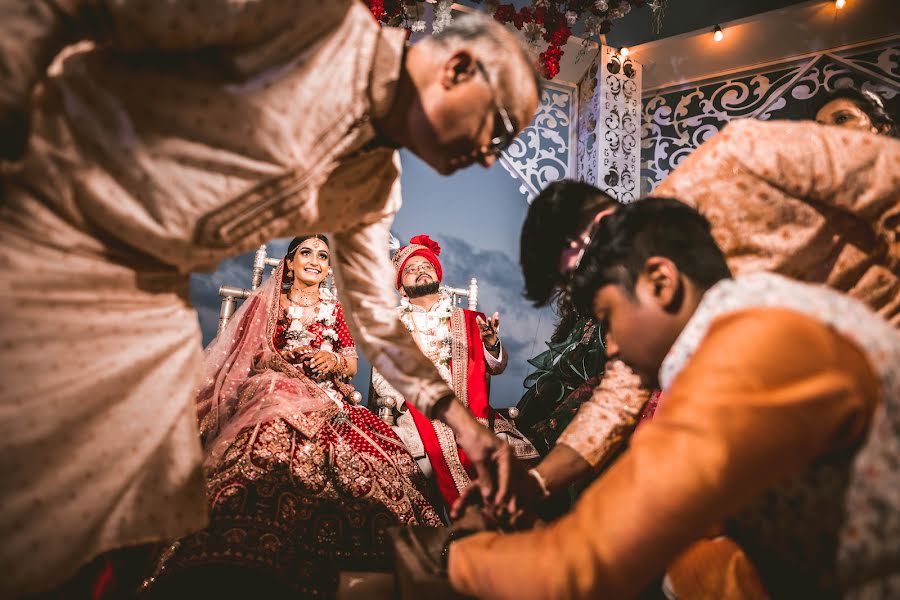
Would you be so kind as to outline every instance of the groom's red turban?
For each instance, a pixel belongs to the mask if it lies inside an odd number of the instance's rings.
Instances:
[[[418,235],[411,238],[409,244],[401,248],[394,253],[392,260],[397,273],[396,282],[396,286],[399,290],[401,286],[401,275],[404,267],[407,261],[414,256],[423,256],[432,263],[435,269],[438,281],[442,281],[443,277],[442,267],[438,257],[441,251],[440,245],[426,235]]]

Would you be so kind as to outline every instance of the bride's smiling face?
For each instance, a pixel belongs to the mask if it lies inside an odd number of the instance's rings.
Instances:
[[[310,238],[303,241],[297,249],[293,258],[286,261],[288,268],[292,269],[294,274],[294,283],[309,286],[317,285],[326,279],[329,266],[329,250],[324,241],[316,238]]]

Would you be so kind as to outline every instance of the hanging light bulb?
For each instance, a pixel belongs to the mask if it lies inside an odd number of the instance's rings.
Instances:
[[[837,9],[841,9],[845,7],[846,3],[846,0],[835,0],[835,5]]]
[[[620,55],[623,57],[627,57],[630,53],[630,51],[628,47],[622,47],[620,50]]]
[[[714,38],[715,42],[721,42],[724,37],[724,33],[719,25],[716,25],[713,32],[714,34]]]

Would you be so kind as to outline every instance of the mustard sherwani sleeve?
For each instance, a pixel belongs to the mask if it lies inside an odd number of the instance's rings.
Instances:
[[[631,597],[644,589],[690,543],[778,481],[798,472],[828,451],[846,447],[864,434],[879,396],[878,382],[865,356],[854,345],[811,318],[781,309],[753,309],[725,315],[714,322],[694,357],[667,391],[666,402],[652,421],[635,434],[629,449],[589,488],[569,515],[542,529],[516,534],[482,533],[452,544],[449,563],[450,579],[456,589],[473,597],[536,600]]]

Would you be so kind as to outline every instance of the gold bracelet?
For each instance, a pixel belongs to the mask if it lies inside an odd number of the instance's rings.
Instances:
[[[347,361],[342,355],[338,353],[334,353],[336,357],[338,367],[336,371],[341,378],[345,378],[347,373]]]

